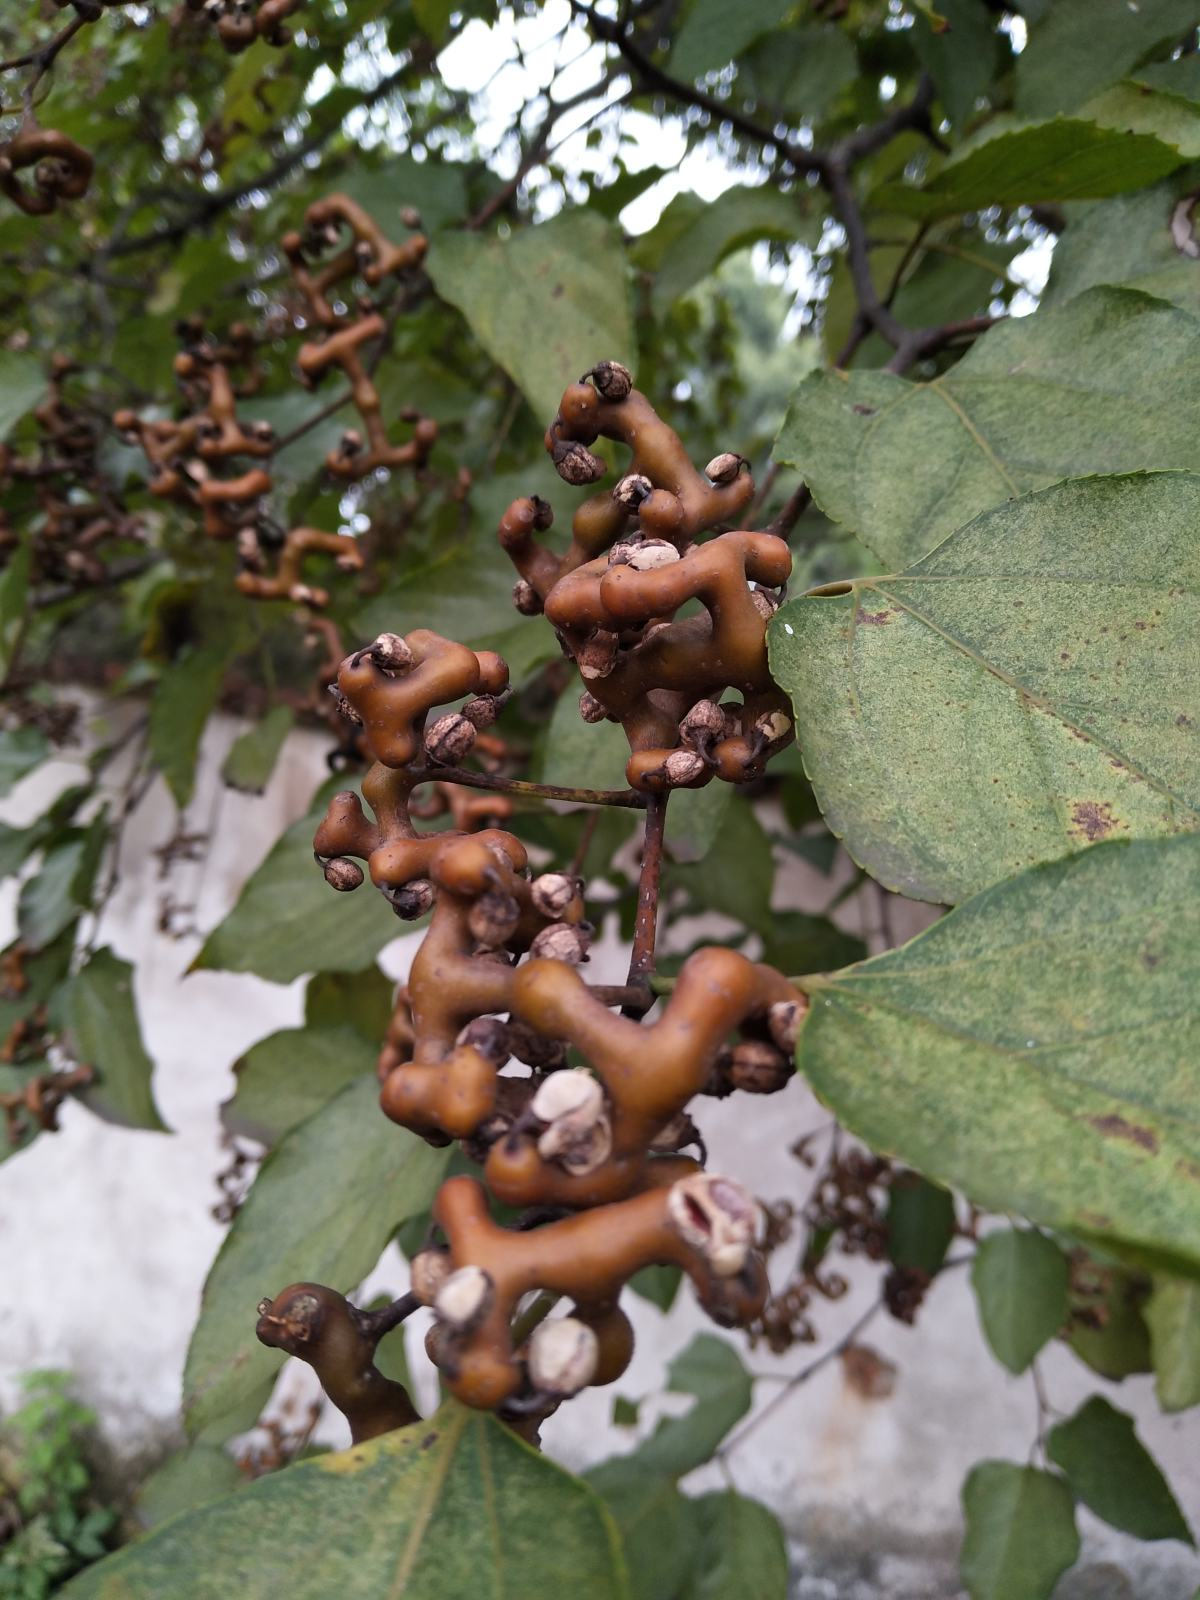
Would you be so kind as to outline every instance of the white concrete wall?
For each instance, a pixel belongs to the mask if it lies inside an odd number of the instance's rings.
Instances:
[[[121,882],[105,921],[103,937],[137,965],[138,998],[147,1044],[157,1064],[154,1090],[172,1136],[127,1132],[101,1124],[76,1105],[65,1108],[62,1131],[0,1166],[0,1406],[12,1402],[17,1374],[34,1366],[63,1366],[77,1374],[80,1395],[99,1410],[108,1440],[133,1464],[163,1449],[176,1428],[181,1371],[205,1273],[223,1232],[209,1214],[217,1195],[213,1176],[224,1164],[216,1106],[232,1091],[231,1062],[257,1038],[302,1020],[302,982],[285,988],[241,975],[184,972],[199,942],[158,934],[159,864],[150,852],[174,832],[174,813],[160,786],[147,795],[128,833]],[[864,1400],[834,1361],[776,1412],[730,1462],[737,1486],[768,1501],[786,1520],[797,1554],[796,1595],[817,1600],[955,1596],[960,1483],[971,1464],[986,1455],[1025,1460],[1035,1432],[1035,1401],[1030,1380],[1007,1378],[983,1346],[965,1271],[938,1282],[914,1330],[879,1317],[863,1338],[899,1369],[890,1397]],[[319,745],[303,736],[292,737],[266,795],[255,800],[217,789],[216,771],[237,726],[227,722],[210,729],[189,827],[221,827],[205,863],[178,867],[171,883],[178,897],[196,893],[199,926],[213,927],[281,828],[303,812],[322,773]],[[786,1151],[800,1133],[829,1119],[798,1082],[763,1115],[763,1103],[733,1100],[700,1108],[714,1166],[749,1180],[765,1198],[801,1200],[809,1175]],[[1105,1386],[1058,1345],[1041,1362],[1051,1402],[1065,1412],[1098,1388],[1137,1415],[1140,1429],[1200,1529],[1200,1414],[1160,1417],[1148,1378]],[[1200,1581],[1200,1564],[1179,1545],[1140,1547],[1084,1515],[1084,1567],[1060,1587],[1061,1600],[1097,1595],[1189,1600]],[[668,1361],[705,1322],[684,1290],[667,1317],[640,1301],[630,1305],[640,1335],[634,1362],[616,1391],[632,1397],[655,1393]],[[610,1425],[612,1392],[592,1391],[563,1409],[545,1429],[548,1448],[576,1469],[631,1446],[633,1436]],[[821,1333],[836,1340],[875,1293],[877,1270],[853,1270],[850,1296],[815,1309]],[[5,820],[22,821],[42,809],[49,777],[29,779],[1,809]],[[815,1348],[801,1346],[777,1362],[761,1349],[747,1358],[755,1372],[791,1373],[810,1360]],[[828,897],[828,885],[788,862],[781,894]],[[617,980],[623,970],[622,952],[606,939],[594,959],[597,980]],[[404,1265],[394,1256],[370,1279],[370,1287],[402,1288]],[[415,935],[389,946],[384,963],[393,975],[405,971]],[[308,1369],[291,1368],[277,1398],[308,1394]],[[323,1423],[324,1436],[340,1441],[340,1418]],[[654,1403],[643,1409],[643,1428],[658,1414]],[[420,1352],[419,1318],[408,1343]],[[0,909],[11,924],[11,890]],[[763,1382],[763,1401],[779,1386]]]

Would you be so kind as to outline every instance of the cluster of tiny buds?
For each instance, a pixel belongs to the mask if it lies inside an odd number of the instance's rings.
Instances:
[[[580,381],[584,382],[590,379],[603,399],[616,402],[626,399],[633,389],[633,376],[629,369],[621,363],[609,360],[600,362],[582,375]]]

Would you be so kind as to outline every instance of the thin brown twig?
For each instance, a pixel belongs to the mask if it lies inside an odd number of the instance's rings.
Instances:
[[[452,783],[483,790],[591,805],[648,810],[648,797],[636,790],[606,790],[545,784],[464,770],[459,768],[435,766],[419,769],[414,775],[416,782]]]
[[[668,792],[661,795],[653,794],[646,797],[646,815],[633,944],[628,976],[628,983],[646,985],[655,965],[655,950],[667,803]]]

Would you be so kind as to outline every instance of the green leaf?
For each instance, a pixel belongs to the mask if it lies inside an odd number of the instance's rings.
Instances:
[[[915,898],[953,903],[1024,867],[1104,840],[1158,835],[1195,827],[1200,819],[1200,687],[1194,669],[1196,595],[1200,586],[1200,548],[1191,533],[1200,518],[1200,476],[1165,473],[1069,481],[986,513],[899,576],[865,578],[794,601],[777,612],[768,635],[773,674],[792,696],[805,767],[827,822],[858,862],[884,884]]]
[[[1143,1312],[1150,1284],[1143,1273],[1107,1265],[1100,1280],[1102,1291],[1098,1296],[1083,1295],[1078,1309],[1086,1314],[1078,1316],[1076,1294],[1072,1294],[1071,1317],[1064,1340],[1084,1363],[1103,1377],[1118,1381],[1129,1375],[1152,1370],[1150,1336]]]
[[[1041,116],[1073,109],[1123,75],[1158,44],[1179,38],[1198,21],[1192,0],[1138,0],[1137,4],[1096,5],[1094,0],[1057,0],[1030,31],[1026,45],[1016,62],[1017,104],[1023,114]]]
[[[692,81],[730,62],[764,33],[780,31],[781,11],[779,0],[743,0],[733,9],[723,0],[695,0],[672,42],[668,68],[673,77]]]
[[[1148,133],[1177,148],[1189,161],[1200,155],[1200,105],[1180,95],[1151,88],[1144,84],[1123,82],[1111,86],[1086,104],[1081,114],[1103,125],[1138,133]]]
[[[604,1492],[606,1484],[623,1480],[630,1474],[676,1480],[708,1462],[719,1444],[750,1408],[753,1383],[733,1346],[712,1334],[698,1334],[668,1368],[667,1387],[672,1391],[694,1395],[697,1401],[684,1416],[661,1419],[654,1433],[631,1454],[599,1465],[588,1474],[588,1479]]]
[[[857,1137],[966,1195],[987,1210],[1021,1214],[1047,1227],[1107,1243],[1111,1249],[1200,1267],[1200,1127],[1195,1114],[1200,1074],[1200,836],[1167,841],[1114,843],[1029,872],[979,895],[903,947],[826,979],[808,980],[813,1005],[798,1042],[797,1068]]]
[[[252,1046],[234,1066],[237,1090],[221,1107],[222,1123],[232,1132],[270,1146],[319,1109],[348,1084],[373,1072],[378,1050],[360,1032],[348,1026],[308,1026],[276,1032]]]
[[[284,833],[243,888],[235,907],[208,936],[192,967],[252,973],[281,984],[311,972],[357,972],[370,965],[384,945],[405,930],[367,880],[357,891],[342,894],[331,890],[313,860],[312,840],[332,792],[345,786],[344,780],[333,780],[322,788],[313,809]]]
[[[24,543],[11,553],[9,561],[0,575],[0,680],[8,674],[24,630],[32,547]]]
[[[9,350],[0,350],[0,442],[7,438],[14,425],[35,406],[46,390],[46,378],[40,363],[29,355]]]
[[[987,1461],[974,1466],[962,1489],[967,1528],[960,1561],[962,1579],[972,1600],[1048,1600],[1058,1578],[1077,1561],[1080,1546],[1071,1494],[1061,1478],[1043,1471],[999,1461]]]
[[[774,1600],[788,1600],[788,1559],[785,1538],[778,1520],[767,1507],[732,1490],[704,1495],[691,1503],[694,1526],[699,1536],[691,1581],[683,1591],[682,1600]]]
[[[820,115],[856,79],[857,61],[854,46],[846,31],[834,24],[773,30],[740,56],[736,80],[738,92],[779,114],[776,120],[807,120]]]
[[[670,888],[684,888],[696,908],[718,912],[770,939],[776,919],[770,907],[774,876],[774,865],[770,840],[757,817],[750,799],[735,794],[728,802],[720,821],[720,832],[700,863],[668,866],[663,876]],[[671,840],[671,808],[667,814],[667,838]],[[672,796],[672,808],[680,796]]]
[[[1133,1418],[1113,1407],[1105,1398],[1095,1394],[1070,1418],[1052,1427],[1047,1438],[1048,1458],[1064,1472],[1077,1498],[1105,1522],[1142,1540],[1178,1539],[1190,1544],[1194,1543],[1186,1522],[1161,1470],[1137,1437]]]
[[[290,1600],[325,1600],[337,1593],[363,1600],[477,1600],[483,1583],[496,1600],[521,1600],[560,1593],[567,1572],[572,1600],[627,1600],[630,1591],[614,1527],[597,1496],[490,1416],[449,1402],[435,1417],[338,1454],[321,1456],[259,1479],[232,1496],[180,1517],[81,1574],[60,1592],[69,1600],[210,1600],[214,1592],[286,1593]]]
[[[1164,1410],[1174,1412],[1200,1404],[1200,1286],[1194,1281],[1156,1275],[1153,1292],[1143,1312],[1149,1328],[1157,1398]]]
[[[898,1266],[921,1271],[932,1277],[941,1266],[955,1232],[955,1211],[953,1197],[948,1191],[913,1172],[899,1172],[893,1178],[889,1189],[887,1221],[889,1259]]]
[[[215,707],[229,659],[229,644],[223,644],[188,650],[165,669],[155,689],[150,708],[149,735],[150,750],[165,779],[178,807],[184,809],[192,797],[199,744],[209,716]]]
[[[0,797],[6,796],[18,782],[47,758],[50,752],[49,741],[41,730],[31,725],[11,730],[0,731]]]
[[[1177,147],[1151,134],[1131,133],[1079,117],[1020,123],[1002,116],[989,121],[978,136],[961,146],[922,189],[896,182],[882,185],[869,196],[872,208],[921,219],[947,216],[986,208],[1107,197],[1143,187],[1162,178],[1181,165],[1185,157]]]
[[[354,973],[320,973],[311,978],[305,991],[305,1025],[317,1029],[347,1026],[357,1031],[376,1047],[392,1017],[395,985],[377,966]]]
[[[971,1277],[987,1342],[999,1361],[1014,1375],[1026,1371],[1043,1346],[1061,1330],[1067,1315],[1068,1264],[1055,1242],[1035,1230],[1006,1229],[985,1236],[972,1262]]]
[[[136,1493],[136,1516],[143,1527],[152,1528],[185,1511],[191,1511],[233,1492],[247,1481],[234,1457],[220,1446],[197,1442],[178,1450],[141,1482]]]
[[[415,207],[421,217],[421,226],[426,233],[446,227],[465,217],[467,210],[466,167],[430,157],[419,162],[410,155],[390,149],[379,167],[368,166],[362,151],[357,152],[351,168],[338,176],[337,187],[365,208],[389,236],[399,242],[407,235],[399,214],[405,207]],[[448,11],[461,9],[456,5],[450,5]]]
[[[107,948],[94,951],[70,983],[67,1005],[67,1021],[77,1059],[96,1068],[99,1081],[81,1096],[92,1111],[107,1120],[131,1128],[167,1131],[154,1101],[152,1087],[153,1063],[143,1044],[133,989],[134,968]]]
[[[583,211],[570,211],[540,225],[519,230],[508,240],[469,233],[439,235],[432,245],[426,266],[439,294],[463,312],[476,338],[523,392],[539,422],[547,425],[556,413],[561,391],[592,363],[611,358],[636,368],[635,343],[624,248],[618,231],[602,218]]]
[[[831,970],[866,957],[867,947],[862,939],[845,933],[826,918],[795,911],[772,911],[768,922],[763,918],[764,949],[762,959],[786,974],[799,975]],[[820,835],[821,841],[828,839],[829,835]]]
[[[627,1566],[633,1600],[663,1600],[664,1596],[678,1596],[690,1576],[696,1557],[697,1530],[692,1503],[668,1477],[648,1477],[635,1473],[620,1475],[618,1460],[598,1469],[603,1476],[593,1484],[615,1522]],[[615,1471],[606,1474],[604,1469],[611,1466]]]
[[[386,1120],[378,1109],[378,1084],[367,1078],[350,1084],[312,1117],[291,1131],[268,1157],[228,1233],[206,1282],[199,1319],[188,1352],[184,1383],[184,1418],[190,1436],[219,1440],[248,1425],[258,1413],[280,1364],[278,1354],[265,1349],[255,1338],[255,1305],[294,1281],[316,1281],[346,1291],[358,1284],[375,1264],[396,1225],[430,1205],[448,1156]]]
[[[674,237],[663,257],[652,293],[654,315],[664,317],[674,302],[717,268],[726,257],[746,245],[766,237],[795,243],[803,234],[815,246],[819,233],[820,222],[807,221],[800,207],[801,202],[794,193],[784,194],[769,184],[759,188],[742,187],[729,190],[701,210],[692,223]],[[723,0],[720,7],[727,18],[732,14]]]
[[[914,561],[981,512],[1067,477],[1160,468],[1200,468],[1194,395],[1200,376],[1200,317],[1137,291],[1097,287],[1069,304],[998,325],[946,374],[925,384],[873,372],[812,374],[796,390],[776,447],[777,460],[802,472],[821,508],[864,540],[894,572]]]
[[[290,707],[280,705],[270,710],[258,724],[239,736],[230,749],[222,766],[222,780],[233,789],[259,794],[265,790],[285,741],[294,724],[294,714]]]
[[[678,1267],[667,1265],[651,1265],[641,1269],[632,1276],[628,1285],[631,1290],[664,1312],[669,1311],[677,1296],[682,1280],[682,1272]]]
[[[951,123],[960,131],[969,124],[976,111],[976,102],[986,95],[996,70],[998,43],[994,18],[981,0],[938,0],[938,9],[947,25],[937,32],[926,17],[918,18],[913,30],[913,47],[924,68],[932,75],[943,107]]]
[[[37,870],[22,884],[18,908],[18,923],[22,942],[32,949],[39,950],[50,944],[74,922],[88,906],[96,864],[93,834],[72,830],[60,836],[59,841],[47,850]]]

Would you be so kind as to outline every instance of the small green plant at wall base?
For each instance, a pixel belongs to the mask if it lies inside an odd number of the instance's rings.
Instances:
[[[0,28],[0,797],[13,796],[0,862],[16,881],[16,935],[0,955],[0,1184],[34,1170],[61,1121],[90,1113],[150,1141],[170,1138],[139,1014],[160,971],[128,918],[130,880],[158,900],[151,920],[219,996],[303,984],[303,1016],[244,1048],[220,1113],[228,1155],[215,1212],[227,1229],[199,1299],[182,1377],[182,1445],[137,1496],[144,1534],[93,1564],[116,1524],[93,1504],[63,1383],[46,1377],[8,1428],[2,1591],[90,1600],[474,1600],[481,1592],[594,1600],[782,1600],[820,1558],[798,1547],[785,1495],[868,1494],[874,1446],[887,1434],[900,1478],[936,1495],[937,1404],[915,1430],[863,1421],[958,1389],[932,1362],[928,1325],[967,1310],[973,1417],[1007,1419],[940,1516],[970,1600],[1050,1600],[1061,1580],[1086,1583],[1098,1517],[1138,1586],[1141,1561],[1198,1581],[1185,1451],[1200,1400],[1200,0],[742,0],[491,6],[480,0],[58,0]],[[633,1356],[683,1300],[700,1308],[656,1388]],[[621,1428],[619,1455],[596,1461],[599,1416]],[[493,67],[480,90],[456,76],[473,48]],[[687,185],[701,160],[721,169],[711,202]],[[278,838],[258,840],[252,820],[292,806]],[[203,1029],[186,1065],[215,1070]],[[214,919],[208,888],[242,886]],[[522,108],[498,137],[495,97]]]
[[[97,1501],[92,1471],[83,1449],[95,1425],[95,1415],[70,1397],[71,1377],[64,1372],[38,1371],[23,1378],[24,1401],[17,1410],[0,1421],[0,1594],[7,1600],[46,1600],[73,1574],[105,1554],[117,1523],[117,1512]]]

